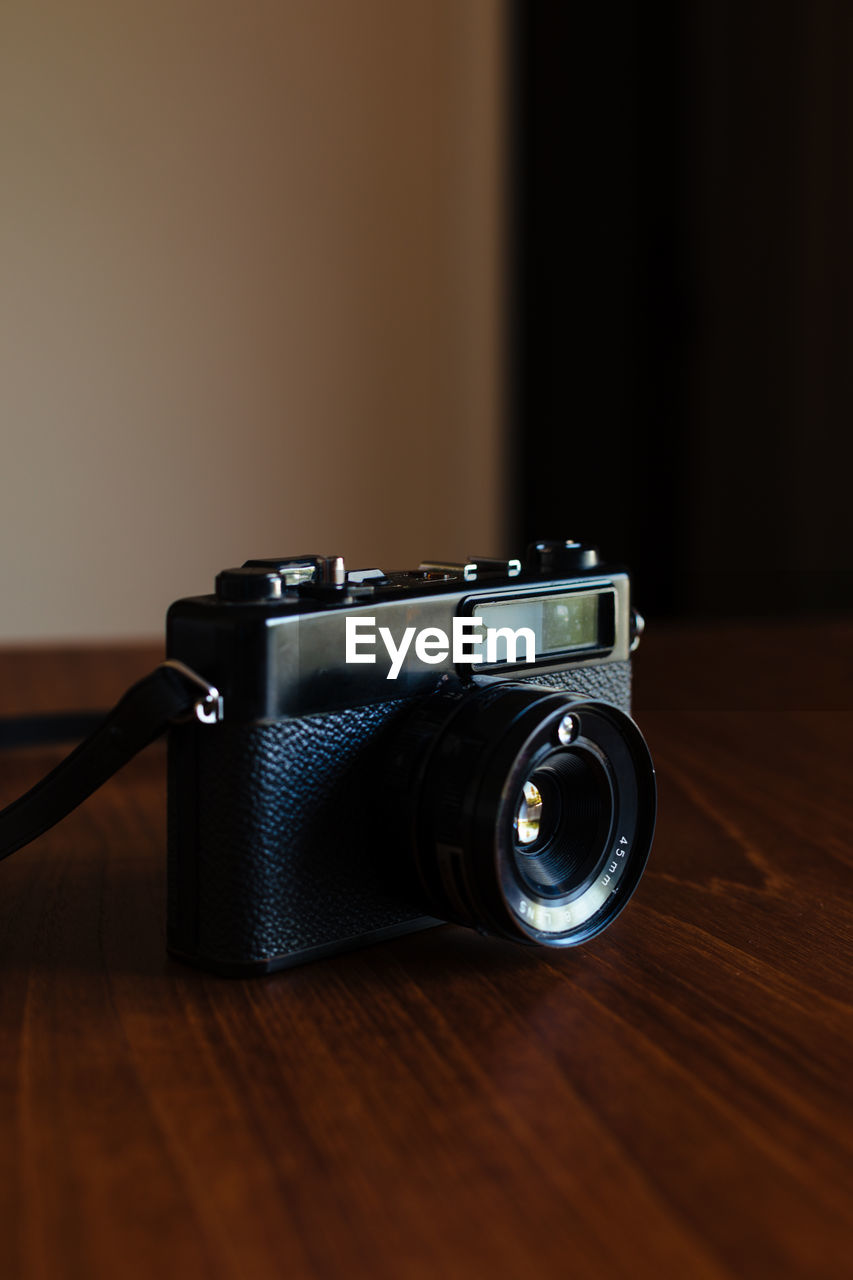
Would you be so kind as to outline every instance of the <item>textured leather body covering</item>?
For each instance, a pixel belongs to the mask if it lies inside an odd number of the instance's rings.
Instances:
[[[237,972],[284,965],[323,951],[355,945],[375,935],[430,923],[428,904],[420,900],[398,814],[384,784],[383,759],[392,748],[395,726],[412,711],[412,700],[393,701],[262,724],[185,725],[171,730],[169,753],[169,947],[182,957],[215,969]],[[525,682],[567,689],[630,709],[630,663],[622,662],[571,670]]]

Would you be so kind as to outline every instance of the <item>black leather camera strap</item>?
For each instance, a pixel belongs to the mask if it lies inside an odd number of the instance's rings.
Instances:
[[[99,724],[54,770],[0,813],[0,860],[10,855],[60,821],[140,751],[164,732],[170,724],[196,716],[202,723],[215,724],[222,716],[222,702],[217,690],[181,662],[167,661],[132,686]],[[46,717],[33,720],[16,745],[45,739],[51,728],[58,730],[63,722],[70,731],[74,717]]]

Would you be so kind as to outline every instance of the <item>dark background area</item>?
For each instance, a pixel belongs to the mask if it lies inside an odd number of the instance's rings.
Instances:
[[[849,609],[853,600],[853,522],[850,515],[851,329],[853,198],[853,9],[841,0],[787,5],[764,0],[582,6],[516,0],[511,7],[511,192],[513,265],[510,304],[512,454],[508,503],[515,546],[538,536],[571,536],[596,543],[635,570],[638,601],[647,615],[800,614]]]

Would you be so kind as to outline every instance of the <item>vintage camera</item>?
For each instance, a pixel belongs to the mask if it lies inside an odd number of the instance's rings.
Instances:
[[[457,564],[428,562],[409,572],[347,571],[340,557],[301,556],[255,560],[218,574],[215,594],[177,601],[168,612],[168,656],[202,673],[221,693],[223,716],[215,725],[192,720],[169,731],[169,949],[180,959],[229,975],[263,973],[447,920],[499,937],[558,948],[584,941],[612,923],[639,881],[651,845],[656,807],[654,771],[646,744],[630,716],[630,654],[638,642],[642,621],[632,609],[627,571],[602,564],[594,548],[570,541],[531,545],[524,560],[479,559]]]

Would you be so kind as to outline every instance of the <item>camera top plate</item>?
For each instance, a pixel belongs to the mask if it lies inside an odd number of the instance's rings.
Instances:
[[[466,683],[492,678],[557,677],[567,669],[627,661],[635,635],[627,570],[601,563],[596,548],[565,541],[534,543],[522,559],[470,558],[463,562],[423,561],[415,570],[389,571],[374,568],[348,571],[341,556],[309,555],[256,559],[218,574],[215,594],[183,599],[172,604],[167,617],[167,654],[205,673],[224,694],[228,720],[271,721],[285,716],[427,694],[443,679]],[[552,630],[558,611],[580,617],[595,610],[594,630],[564,651],[547,643],[533,661],[457,662],[451,645],[445,655],[420,657],[412,637],[423,631],[455,635],[461,619],[492,616],[499,627],[508,619],[516,629],[536,613]],[[354,618],[388,636],[388,652],[377,642],[374,658],[347,658],[347,637]],[[409,636],[405,659],[395,665],[392,652]]]

